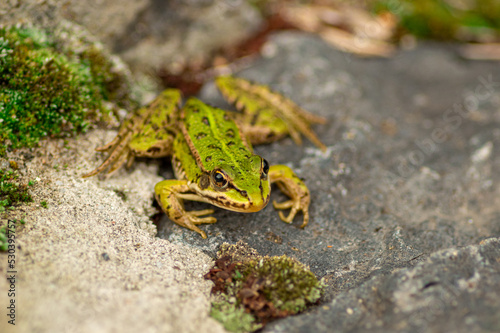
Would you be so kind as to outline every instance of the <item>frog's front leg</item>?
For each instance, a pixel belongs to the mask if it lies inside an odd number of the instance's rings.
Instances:
[[[205,239],[207,238],[206,234],[196,226],[197,224],[214,223],[217,221],[215,217],[208,217],[200,218],[200,216],[211,214],[215,211],[208,209],[204,210],[187,212],[184,208],[183,201],[184,199],[197,201],[204,201],[191,191],[186,180],[165,180],[156,184],[155,189],[155,193],[157,201],[170,219],[181,226],[197,232]]]
[[[290,198],[290,200],[280,203],[273,201],[273,205],[275,209],[292,209],[286,218],[281,210],[278,214],[283,222],[291,223],[295,216],[300,211],[302,211],[304,216],[301,228],[305,227],[308,224],[309,216],[308,208],[310,203],[310,194],[308,189],[302,180],[288,167],[284,165],[272,165],[269,170],[269,178],[272,183],[276,183],[282,192]]]

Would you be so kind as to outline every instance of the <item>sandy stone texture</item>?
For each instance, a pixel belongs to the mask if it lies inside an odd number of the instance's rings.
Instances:
[[[16,229],[16,327],[7,324],[3,309],[0,332],[197,332],[202,328],[204,332],[224,332],[223,328],[208,316],[209,311],[211,283],[202,277],[212,265],[211,259],[200,251],[153,237],[156,230],[147,217],[154,212],[152,192],[155,183],[160,180],[155,164],[138,163],[129,171],[122,170],[105,182],[96,178],[82,179],[81,175],[99,164],[101,156],[92,150],[111,138],[114,133],[98,130],[77,139],[44,141],[41,148],[12,156],[17,160],[22,179],[36,179],[35,185],[30,190],[35,201],[9,214],[8,218],[23,218],[26,223]],[[7,294],[8,284],[6,279],[0,279],[0,305],[8,304]],[[6,275],[6,254],[2,252],[0,273]],[[47,209],[40,206],[42,200],[47,202]]]

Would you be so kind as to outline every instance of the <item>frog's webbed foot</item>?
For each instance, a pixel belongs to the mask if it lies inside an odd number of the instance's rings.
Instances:
[[[298,212],[302,210],[304,215],[303,222],[300,228],[304,228],[308,223],[309,219],[308,208],[306,203],[299,199],[300,200],[290,200],[280,203],[273,201],[273,208],[282,210],[291,208],[289,215],[285,217],[284,213],[281,211],[278,212],[281,220],[287,223],[291,223]]]
[[[282,165],[275,165],[270,167],[269,173],[270,181],[277,184],[281,191],[290,198],[290,200],[280,203],[273,201],[274,208],[282,210],[287,209],[291,209],[289,215],[285,217],[282,211],[279,211],[279,215],[282,221],[287,223],[291,223],[296,215],[299,211],[303,211],[303,222],[300,228],[304,228],[308,224],[309,218],[309,214],[308,210],[310,202],[310,195],[309,191],[302,180],[296,176],[296,175],[289,167]]]
[[[277,93],[270,90],[267,86],[255,84],[243,79],[228,76],[217,78],[216,83],[223,95],[240,110],[244,113],[242,121],[242,129],[252,144],[257,144],[273,142],[288,134],[290,135],[296,144],[300,145],[302,142],[301,135],[305,136],[319,148],[325,151],[326,147],[311,129],[311,124],[322,124],[326,123],[326,119],[312,114],[302,109],[291,100]]]
[[[187,211],[184,209],[183,200],[195,200],[200,201],[201,198],[191,193],[186,180],[164,180],[155,185],[155,190],[156,198],[162,209],[172,221],[181,226],[197,232],[205,239],[207,238],[206,233],[195,225],[216,223],[217,219],[214,217],[201,217],[214,213],[214,210],[209,209],[194,211]]]
[[[168,156],[171,152],[171,148],[175,135],[174,127],[178,120],[178,107],[181,100],[181,95],[179,91],[175,89],[167,89],[161,94],[147,107],[139,109],[123,122],[116,137],[109,143],[101,147],[96,148],[96,151],[111,152],[106,160],[98,167],[94,170],[82,176],[89,177],[100,173],[107,169],[110,174],[122,167],[126,162],[129,167],[136,157],[150,157],[154,158]]]

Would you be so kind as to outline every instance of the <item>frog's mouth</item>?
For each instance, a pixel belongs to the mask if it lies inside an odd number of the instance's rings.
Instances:
[[[206,202],[221,208],[237,212],[247,212],[247,213],[260,211],[270,202],[270,191],[265,191],[262,187],[262,190],[251,193],[239,189],[233,186],[226,191],[217,191],[201,189],[196,183],[191,183],[190,186],[193,191],[198,194],[194,195],[189,195],[189,200]]]
[[[270,200],[270,196],[269,194],[264,198],[261,196],[247,196],[244,200],[240,201],[230,200],[223,196],[217,194],[213,197],[207,197],[207,201],[215,206],[225,209],[237,212],[244,212],[246,213],[257,212],[263,209],[267,205]]]

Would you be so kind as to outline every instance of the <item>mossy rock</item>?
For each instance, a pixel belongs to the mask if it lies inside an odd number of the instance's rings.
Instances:
[[[21,184],[17,182],[18,178],[17,171],[5,170],[0,169],[0,213],[1,213],[20,203],[24,203],[33,201],[33,200],[27,189],[29,185],[27,184]]]
[[[90,125],[99,121],[109,121],[117,108],[133,108],[139,104],[131,98],[128,78],[115,68],[114,64],[96,44],[60,32],[48,32],[31,27],[0,27],[0,145],[2,149],[0,156],[5,153],[5,149],[34,146],[42,138],[47,136],[62,137],[85,131]],[[60,35],[66,36],[67,40],[58,36]]]
[[[285,255],[270,257],[260,255],[246,244],[241,242],[235,245],[225,244],[221,246],[215,266],[205,277],[216,283],[212,291],[217,296],[212,305],[211,316],[223,323],[227,330],[234,332],[244,332],[253,331],[260,328],[268,322],[304,311],[308,306],[317,302],[321,296],[324,285],[306,266],[294,259]]]

